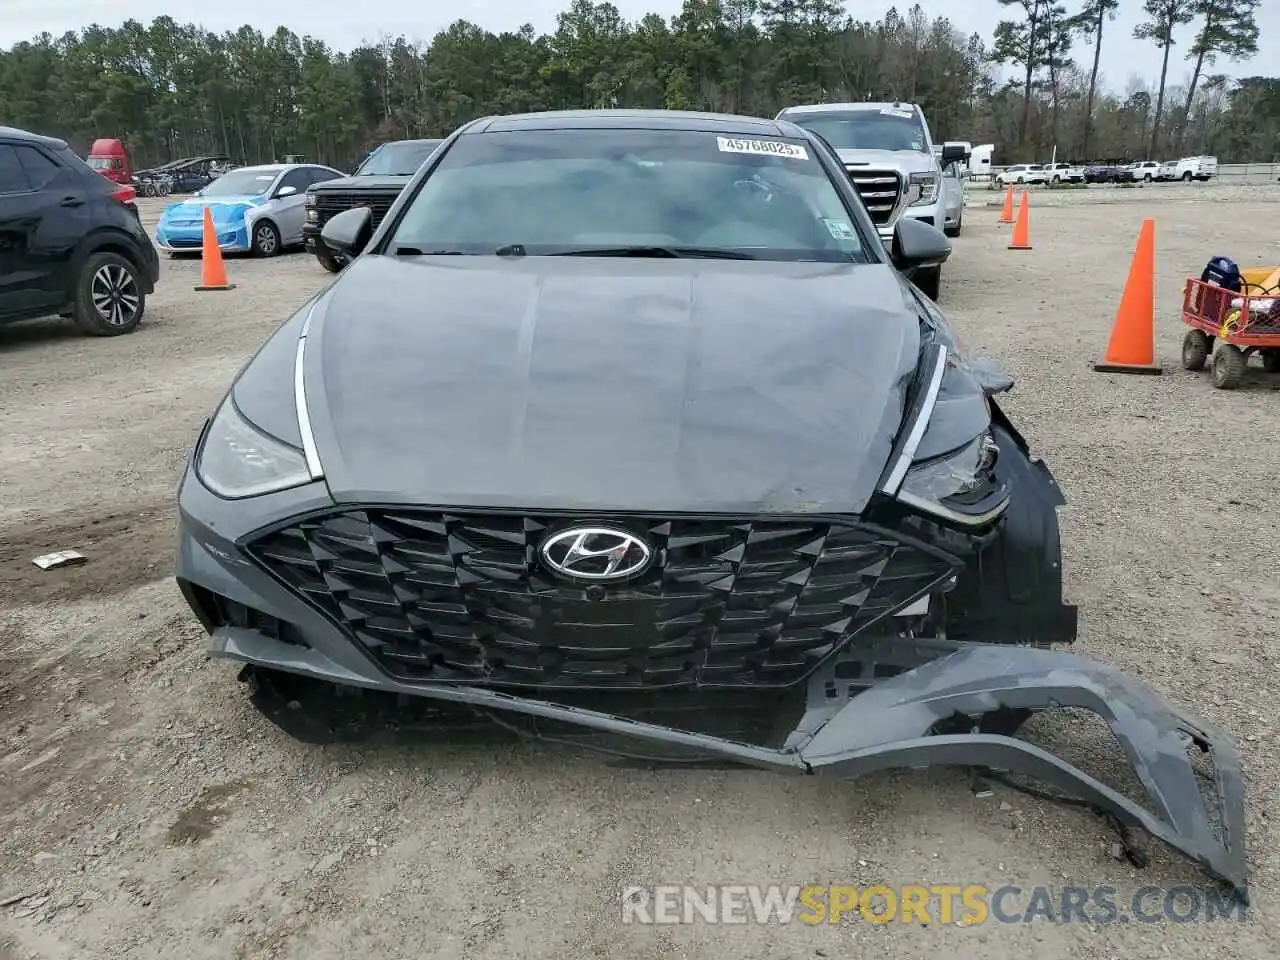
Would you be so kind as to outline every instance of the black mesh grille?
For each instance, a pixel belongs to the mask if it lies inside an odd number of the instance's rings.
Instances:
[[[950,559],[896,540],[887,531],[862,525],[709,518],[599,518],[644,538],[654,548],[656,562],[631,582],[586,586],[565,581],[542,567],[537,548],[549,534],[582,521],[562,517],[460,514],[405,510],[355,510],[306,520],[258,539],[249,549],[265,567],[336,621],[390,673],[401,678],[540,687],[783,686],[797,682],[844,640],[917,597],[953,573]]]
[[[338,213],[359,207],[369,207],[372,214],[372,228],[376,230],[399,194],[386,192],[370,193],[328,190],[314,192],[318,221],[321,226]]]

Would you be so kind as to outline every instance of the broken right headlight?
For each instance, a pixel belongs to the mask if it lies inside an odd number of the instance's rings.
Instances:
[[[996,477],[995,467],[999,456],[999,448],[989,430],[959,448],[936,457],[914,463],[907,472],[897,495],[899,501],[921,511],[948,521],[968,526],[982,526],[995,520],[1003,513],[1009,502],[1009,488]]]

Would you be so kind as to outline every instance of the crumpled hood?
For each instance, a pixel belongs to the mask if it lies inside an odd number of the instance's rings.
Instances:
[[[936,159],[932,154],[918,151],[899,151],[852,149],[838,149],[837,153],[842,162],[848,165],[858,165],[873,168],[894,169],[908,174],[913,173],[935,172],[937,165]]]
[[[315,305],[306,342],[304,379],[308,411],[327,482],[337,501],[602,511],[859,512],[864,508],[887,462],[919,351],[919,322],[891,266],[620,258],[363,257],[354,261]]]
[[[166,207],[161,220],[168,222],[202,219],[205,207],[210,208],[215,221],[238,218],[249,208],[259,206],[267,202],[264,196],[232,196],[211,198],[192,198]]]

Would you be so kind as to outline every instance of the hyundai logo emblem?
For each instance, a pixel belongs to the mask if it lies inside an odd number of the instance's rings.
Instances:
[[[647,568],[653,557],[652,549],[640,538],[623,530],[600,526],[580,526],[566,529],[550,536],[544,541],[540,549],[541,558],[549,569],[567,578],[597,582],[619,581],[634,576]]]

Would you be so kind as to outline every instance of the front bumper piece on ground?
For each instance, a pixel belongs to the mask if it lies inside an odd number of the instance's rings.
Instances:
[[[1232,743],[1220,732],[1183,715],[1142,682],[1106,665],[1068,653],[1024,647],[965,646],[859,691],[820,670],[809,679],[807,710],[781,749],[763,747],[571,706],[469,686],[380,679],[377,689],[536,720],[555,721],[762,768],[852,778],[877,770],[935,765],[972,767],[1033,777],[1054,786],[1114,820],[1126,839],[1143,831],[1162,840],[1247,899],[1241,764]],[[1007,733],[992,733],[987,719],[1063,707],[1091,710],[1108,723],[1149,798],[1149,809],[1043,748]],[[299,649],[291,662],[280,657],[280,645],[251,630],[219,627],[212,637],[212,651],[234,660],[341,683],[374,686],[368,679],[331,669],[311,652]],[[1213,778],[1207,784],[1212,813],[1187,750],[1198,750],[1213,762]],[[940,734],[938,728],[974,731]]]

